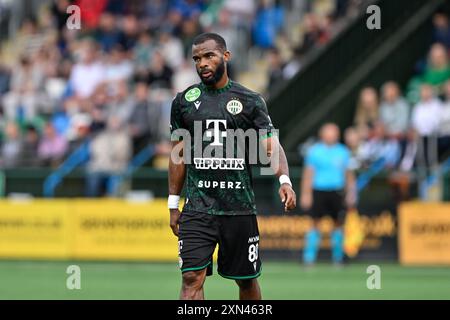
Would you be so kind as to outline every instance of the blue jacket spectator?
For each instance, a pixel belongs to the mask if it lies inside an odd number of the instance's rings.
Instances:
[[[261,8],[258,10],[253,26],[253,37],[254,41],[257,46],[265,49],[274,47],[277,34],[281,29],[283,25],[284,17],[284,11],[283,7],[269,4],[270,2],[264,1]]]

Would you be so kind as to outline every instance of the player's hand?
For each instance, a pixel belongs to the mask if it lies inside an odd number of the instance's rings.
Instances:
[[[279,191],[280,198],[282,202],[283,203],[284,203],[286,212],[295,208],[296,206],[296,195],[294,191],[291,186],[287,183],[284,183],[280,186]]]
[[[170,226],[175,236],[179,237],[179,221],[181,214],[182,213],[178,210],[180,209],[170,209]]]
[[[305,193],[307,192],[303,193],[302,194],[300,199],[301,207],[304,211],[308,211],[311,208],[313,200],[312,197],[313,196],[309,193]]]

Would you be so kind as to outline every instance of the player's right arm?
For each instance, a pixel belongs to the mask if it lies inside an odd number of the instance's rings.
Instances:
[[[168,207],[170,212],[170,226],[175,236],[179,236],[179,229],[178,229],[181,213],[179,209],[179,201],[186,174],[186,166],[183,157],[184,142],[177,133],[177,129],[183,129],[183,123],[181,113],[181,108],[180,97],[178,94],[172,102],[170,119],[171,141],[171,151],[169,159],[168,181],[169,185]]]
[[[172,141],[172,148],[171,155],[169,161],[169,170],[168,174],[169,182],[169,200],[170,222],[170,226],[175,236],[178,236],[178,228],[179,220],[181,213],[178,208],[171,208],[170,199],[171,196],[179,197],[181,193],[183,186],[186,174],[186,169],[185,164],[182,160],[182,152],[176,151],[182,149],[183,141]]]

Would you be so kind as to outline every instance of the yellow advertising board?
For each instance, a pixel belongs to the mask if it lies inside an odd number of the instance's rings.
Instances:
[[[8,201],[0,201],[0,257],[9,258],[47,258],[103,260],[115,259],[134,260],[167,260],[178,261],[177,240],[169,227],[169,217],[166,200],[159,200],[143,203],[135,203],[122,200],[36,200],[20,202]]]
[[[74,258],[87,259],[114,259],[137,260],[177,260],[178,255],[176,238],[169,227],[169,216],[167,208],[167,201],[159,200],[149,203],[134,203],[118,200],[91,201],[87,200],[77,200],[74,204],[73,210],[76,218],[73,228],[74,239],[73,246],[73,251]]]
[[[42,199],[21,202],[6,200],[0,202],[0,258],[19,258],[107,260],[127,260],[178,261],[177,239],[169,227],[169,217],[166,200],[162,199],[141,203],[115,199],[81,199],[43,200]],[[258,215],[258,221],[261,238],[261,250],[286,251],[299,251],[303,246],[304,236],[313,223],[309,216],[282,215]],[[391,213],[382,212],[378,215],[371,217],[362,216],[355,220],[353,225],[346,221],[350,228],[346,228],[347,239],[354,241],[349,243],[356,254],[359,247],[366,248],[379,245],[381,237],[389,237],[395,235],[395,227]],[[330,219],[324,218],[319,224],[319,228],[324,235],[329,235],[333,224]],[[321,248],[330,248],[329,240],[325,237]],[[373,239],[379,242],[373,244],[368,241]],[[217,260],[217,249],[213,257]],[[365,235],[363,240],[360,235]]]
[[[412,202],[402,204],[399,209],[399,246],[400,262],[403,264],[450,264],[450,204],[440,203],[426,203]]]
[[[48,201],[43,200],[41,201],[0,201],[0,257],[17,258],[23,257],[34,258],[67,258],[70,254],[68,245],[71,240],[71,235],[72,217],[69,213],[69,205],[67,201],[54,200]]]

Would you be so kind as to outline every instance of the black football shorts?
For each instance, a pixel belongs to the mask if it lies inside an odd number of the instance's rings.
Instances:
[[[211,215],[204,213],[183,212],[180,218],[178,243],[180,268],[182,272],[201,270],[207,268],[207,275],[212,275],[212,258],[216,245],[219,245],[218,256],[218,272],[222,277],[236,280],[257,278],[261,272],[261,261],[259,257],[259,234],[256,215]]]
[[[345,215],[344,192],[343,190],[329,191],[325,191],[313,190],[313,205],[310,213],[312,217],[319,218],[326,216],[330,216],[335,221],[343,222]]]

